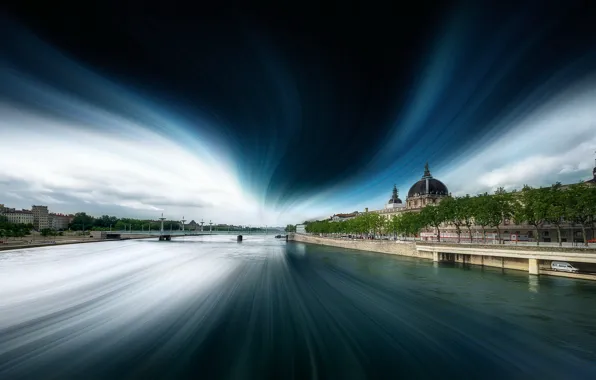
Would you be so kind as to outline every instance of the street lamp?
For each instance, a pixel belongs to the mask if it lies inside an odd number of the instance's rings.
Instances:
[[[211,220],[210,221],[209,223],[210,227],[210,234],[212,234],[212,226],[213,224]]]

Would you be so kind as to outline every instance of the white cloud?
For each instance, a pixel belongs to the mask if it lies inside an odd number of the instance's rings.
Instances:
[[[514,125],[500,126],[508,131],[502,134],[488,144],[468,154],[463,153],[460,160],[454,162],[440,173],[436,173],[448,186],[453,193],[459,195],[492,191],[501,185],[507,189],[519,189],[525,184],[536,186],[549,185],[558,181],[565,183],[578,182],[590,177],[596,143],[596,90],[593,79],[578,86],[572,87],[524,118]]]
[[[125,134],[104,133],[99,129],[88,128],[31,114],[24,114],[13,108],[5,107],[0,110],[0,163],[0,180],[2,192],[19,200],[17,207],[29,207],[28,200],[51,205],[54,211],[85,211],[99,213],[114,208],[129,209],[129,216],[158,216],[163,211],[166,216],[176,218],[212,219],[224,223],[272,224],[277,215],[266,210],[245,193],[231,171],[208,150],[190,152],[187,148],[134,124],[121,124]]]

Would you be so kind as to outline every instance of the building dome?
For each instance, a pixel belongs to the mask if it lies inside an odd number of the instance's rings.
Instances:
[[[423,176],[421,180],[412,185],[408,193],[408,197],[423,195],[442,195],[446,196],[449,194],[446,185],[431,176],[427,163],[425,167],[425,171]]]

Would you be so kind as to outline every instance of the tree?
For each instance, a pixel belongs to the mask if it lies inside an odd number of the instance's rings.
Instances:
[[[534,227],[536,232],[536,239],[537,245],[539,245],[540,239],[540,228],[543,226],[547,213],[548,202],[546,190],[542,188],[534,189],[526,185],[518,195],[517,202],[514,208],[514,218],[517,223],[526,222]]]
[[[426,225],[422,217],[421,213],[411,212],[404,212],[400,217],[400,221],[402,233],[408,236],[412,236],[417,237],[421,229],[426,226]]]
[[[439,203],[439,205],[428,205],[420,211],[420,216],[425,226],[431,226],[437,229],[437,241],[440,242],[440,228],[442,223],[445,222],[446,218],[445,212],[443,208],[441,208]]]
[[[397,238],[398,231],[400,231],[400,225],[402,220],[401,216],[394,215],[387,221],[389,221],[389,225],[388,229],[393,233],[393,238]]]
[[[458,198],[459,204],[460,219],[463,226],[467,227],[470,243],[474,242],[473,241],[471,227],[474,223],[473,214],[473,199],[469,195],[465,195],[467,196]]]
[[[94,222],[93,226],[98,228],[98,230],[105,229],[109,229],[111,225],[112,227],[115,226],[119,219],[117,217],[113,216],[104,215],[100,217],[95,219],[94,218],[93,224]]]
[[[594,222],[594,217],[596,214],[596,187],[588,186],[582,183],[571,185],[567,191],[565,214],[568,220],[578,224],[581,226],[584,245],[588,246],[588,241],[586,232],[586,228]]]
[[[473,198],[472,205],[474,224],[481,227],[483,236],[484,243],[486,243],[486,228],[491,222],[491,217],[489,203],[490,196],[488,193],[484,193]]]
[[[369,226],[369,231],[372,231],[373,235],[373,237],[376,237],[378,233],[382,231],[383,229],[384,221],[384,217],[377,213],[367,213]]]
[[[557,183],[545,191],[545,198],[544,200],[546,204],[545,219],[548,223],[555,225],[557,230],[559,246],[562,246],[561,231],[561,225],[564,219],[568,214],[566,209],[569,202],[566,198],[569,196],[569,192],[561,190],[561,183]]]
[[[461,243],[461,227],[465,224],[465,219],[464,198],[454,198],[450,196],[441,201],[438,206],[442,211],[445,222],[454,226],[455,226],[458,237],[457,243]]]
[[[296,232],[296,226],[294,225],[288,224],[285,229],[285,232]]]
[[[505,219],[509,219],[513,216],[512,194],[507,192],[502,188],[497,189],[494,196],[490,197],[486,200],[488,202],[487,207],[489,226],[496,228],[498,237],[498,242],[501,243],[500,225]]]
[[[86,229],[90,229],[94,224],[94,219],[93,217],[88,215],[84,212],[78,212],[80,213],[76,213],[70,225],[68,226],[73,230],[78,231]]]

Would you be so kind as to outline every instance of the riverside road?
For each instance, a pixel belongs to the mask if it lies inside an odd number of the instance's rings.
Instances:
[[[57,246],[0,252],[0,379],[115,379],[138,378],[264,379],[467,378],[500,379],[544,378],[577,379],[596,378],[596,283],[582,280],[533,276],[518,271],[422,261],[410,258],[283,241],[269,236],[245,236],[244,242],[237,244],[235,236],[211,235],[161,242],[154,239]]]

